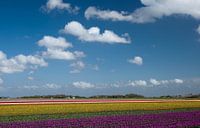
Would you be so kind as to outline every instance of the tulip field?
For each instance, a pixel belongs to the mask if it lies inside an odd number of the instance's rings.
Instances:
[[[150,127],[155,128],[186,128],[184,127],[198,128],[200,125],[200,100],[20,100],[18,101],[0,101],[0,128],[51,128],[49,127],[58,128],[56,127],[63,128],[146,128]]]

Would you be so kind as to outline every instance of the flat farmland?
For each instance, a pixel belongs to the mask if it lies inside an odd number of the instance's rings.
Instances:
[[[64,100],[60,100],[56,99],[52,100],[40,99],[31,99],[27,100],[0,100],[0,128],[9,127],[27,127],[31,126],[50,127],[67,127],[98,127],[93,124],[104,125],[101,127],[114,127],[118,126],[125,127],[126,125],[130,127],[136,126],[141,127],[145,124],[148,126],[155,126],[159,123],[163,124],[163,126],[169,125],[174,127],[178,125],[183,126],[200,126],[200,100],[179,100],[175,99],[171,100],[159,99],[154,100],[150,99],[110,99],[86,99]],[[140,123],[142,119],[145,123]],[[92,122],[96,120],[96,123]],[[51,122],[54,122],[51,126]]]
[[[20,115],[41,114],[51,114],[66,113],[66,114],[71,113],[75,113],[94,112],[114,111],[118,111],[139,110],[165,110],[169,109],[188,108],[200,108],[200,101],[198,100],[19,100],[13,101],[15,100],[10,100],[8,101],[1,101],[0,104],[0,116],[13,115]]]

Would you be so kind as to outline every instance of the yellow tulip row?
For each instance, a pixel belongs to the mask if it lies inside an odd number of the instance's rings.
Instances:
[[[82,103],[84,104],[79,103],[57,104],[42,104],[18,105],[1,105],[0,108],[0,116],[7,116],[26,115],[45,114],[61,114],[76,113],[95,112],[117,111],[136,110],[164,110],[182,108],[200,108],[200,102],[189,101],[185,101],[183,102],[171,102],[151,103]]]

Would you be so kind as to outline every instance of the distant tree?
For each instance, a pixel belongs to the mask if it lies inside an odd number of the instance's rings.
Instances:
[[[136,94],[130,93],[132,94],[127,94],[126,93],[125,98],[145,98],[143,97],[145,96]]]

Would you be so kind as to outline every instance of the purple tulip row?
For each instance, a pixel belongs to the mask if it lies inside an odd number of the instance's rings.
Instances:
[[[110,128],[145,128],[149,127],[156,128],[172,128],[200,126],[200,111],[194,111],[190,112],[173,112],[156,114],[136,115],[129,115],[101,116],[84,118],[72,119],[68,119],[48,120],[39,121],[25,122],[18,122],[2,123],[0,124],[0,128],[49,128],[53,127],[53,128],[57,127],[62,128]]]

